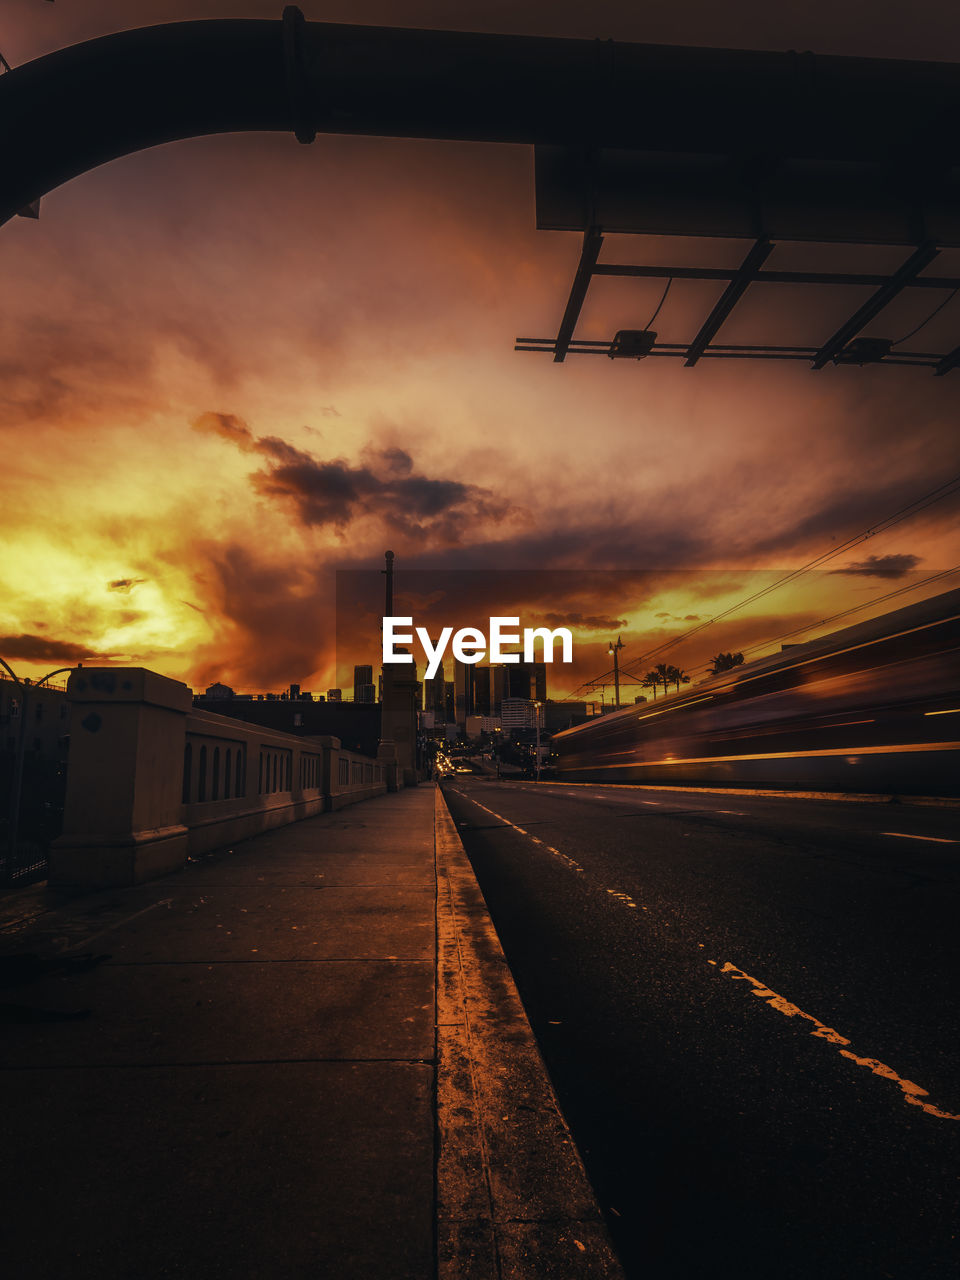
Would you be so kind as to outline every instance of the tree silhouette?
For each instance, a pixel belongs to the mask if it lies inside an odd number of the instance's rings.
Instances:
[[[672,684],[676,685],[676,690],[679,694],[681,683],[690,683],[690,676],[684,671],[674,666],[668,668]]]
[[[711,674],[719,674],[732,669],[738,665],[742,664],[744,660],[742,652],[720,652],[712,658],[712,663]]]
[[[659,683],[663,685],[665,695],[672,681],[672,669],[668,664],[662,663],[658,663],[655,669],[655,673]]]
[[[641,687],[647,688],[651,688],[653,692],[653,697],[656,701],[657,691],[660,681],[659,675],[655,669],[647,672],[642,681]]]

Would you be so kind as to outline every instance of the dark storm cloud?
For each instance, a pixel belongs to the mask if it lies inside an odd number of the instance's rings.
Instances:
[[[479,486],[415,473],[411,455],[400,447],[366,448],[363,465],[355,466],[343,459],[321,460],[278,437],[256,437],[244,421],[233,414],[207,412],[192,423],[195,430],[228,440],[246,452],[255,452],[268,459],[272,466],[251,476],[251,482],[260,494],[294,504],[301,522],[308,527],[330,526],[341,531],[356,518],[374,516],[390,523],[393,528],[416,539],[428,533],[442,543],[459,542],[469,521],[505,516],[510,506]]]
[[[413,470],[413,459],[407,451],[399,447],[394,446],[371,451],[374,462],[379,463],[381,468],[394,475],[410,475]]]
[[[291,462],[253,476],[253,482],[260,492],[276,498],[290,498],[298,508],[301,520],[306,525],[332,525],[342,528],[351,520],[358,509],[370,496],[369,473],[362,469],[354,469],[340,461],[324,463],[305,458],[302,462]]]
[[[25,634],[0,636],[0,653],[7,658],[35,661],[54,661],[73,662],[96,656],[94,651],[70,642],[62,642],[31,634]]]
[[[403,477],[378,475],[366,467],[352,467],[343,460],[328,462],[307,459],[278,466],[252,478],[260,493],[279,499],[289,499],[296,506],[301,522],[308,526],[332,526],[340,530],[360,516],[372,515],[389,522],[409,535],[428,532],[446,541],[458,541],[458,525],[463,521],[504,512],[507,506],[497,502],[489,491],[462,482],[412,475]]]
[[[845,574],[894,579],[905,576],[916,568],[920,562],[920,557],[910,554],[890,554],[882,556],[871,556],[862,561],[848,564],[845,568],[832,571],[836,574]]]

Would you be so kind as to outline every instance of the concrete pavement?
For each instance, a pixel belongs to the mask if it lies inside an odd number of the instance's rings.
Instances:
[[[5,1270],[25,1280],[53,1277],[346,1277],[618,1277],[618,1267],[461,843],[437,789],[426,785],[294,824],[192,862],[182,872],[140,886],[67,900],[34,889],[7,901],[0,916],[0,1047]]]

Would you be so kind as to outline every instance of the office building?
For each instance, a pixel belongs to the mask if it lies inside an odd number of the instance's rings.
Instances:
[[[503,732],[505,736],[510,736],[523,729],[535,729],[537,724],[537,706],[535,702],[529,699],[509,697],[503,699],[500,719]]]
[[[354,670],[354,703],[372,704],[376,702],[376,687],[373,681],[373,669],[371,665],[355,665]]]

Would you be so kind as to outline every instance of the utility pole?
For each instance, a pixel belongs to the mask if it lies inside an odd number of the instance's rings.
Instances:
[[[619,634],[615,644],[611,643],[608,649],[608,653],[612,655],[614,659],[614,671],[615,703],[616,709],[620,710],[620,683],[619,660],[619,652],[624,646]]]

